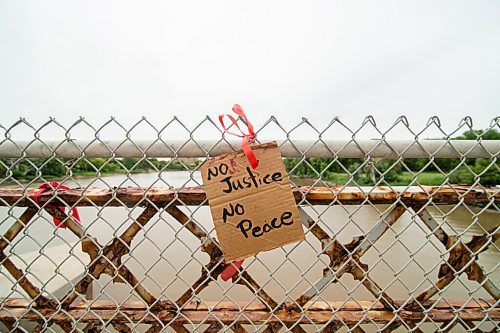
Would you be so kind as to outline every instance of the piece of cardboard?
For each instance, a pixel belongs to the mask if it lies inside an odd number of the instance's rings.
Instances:
[[[259,161],[259,166],[253,170],[242,150],[207,159],[201,167],[202,179],[209,203],[218,239],[224,254],[224,259],[226,263],[252,256],[259,252],[268,250],[305,239],[301,221],[277,143],[273,142],[252,146],[252,150]]]

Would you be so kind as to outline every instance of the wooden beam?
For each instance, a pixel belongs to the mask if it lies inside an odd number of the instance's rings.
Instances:
[[[491,201],[500,201],[500,191],[496,188],[472,187],[453,185],[442,186],[444,187],[430,186],[409,187],[405,186],[381,187],[347,187],[343,186],[329,187],[308,187],[292,188],[297,203],[304,201],[312,205],[340,204],[349,205],[357,205],[368,201],[373,204],[390,204],[397,201],[410,205],[424,205],[431,201],[434,204],[479,203],[487,203]],[[38,198],[39,205],[44,205],[48,203],[52,205],[85,206],[146,206],[151,203],[159,207],[170,205],[208,205],[203,187],[196,187],[172,189],[166,188],[152,188],[146,189],[135,187],[113,189],[105,188],[73,189],[58,191],[56,196],[54,192],[43,193]],[[5,189],[0,189],[0,206],[35,206],[34,199],[35,189]]]
[[[90,306],[80,303],[63,312],[48,308],[38,308],[34,311],[24,300],[6,300],[0,312],[0,320],[7,322],[14,322],[19,319],[34,321],[50,318],[56,323],[74,322],[97,323],[110,321],[117,323],[139,322],[145,324],[157,324],[161,322],[165,324],[214,323],[220,322],[228,325],[236,323],[243,324],[266,324],[282,323],[319,324],[334,323],[340,325],[362,323],[386,323],[392,321],[396,315],[398,320],[408,323],[431,319],[435,322],[445,322],[455,320],[458,315],[463,321],[476,321],[481,320],[487,315],[490,320],[500,320],[500,308],[490,308],[486,312],[484,306],[488,303],[483,301],[470,302],[463,310],[458,313],[454,310],[462,305],[455,303],[453,307],[443,302],[426,312],[401,310],[395,313],[384,310],[382,305],[364,302],[362,307],[357,303],[344,304],[340,302],[333,302],[317,307],[313,305],[301,312],[281,310],[271,312],[260,306],[249,307],[244,304],[225,304],[213,303],[196,307],[192,306],[184,307],[180,315],[175,311],[148,309],[144,303],[138,302],[125,302],[119,307],[108,301],[93,301]]]

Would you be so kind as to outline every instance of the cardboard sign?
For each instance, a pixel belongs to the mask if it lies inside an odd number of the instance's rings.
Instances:
[[[286,171],[276,141],[251,147],[259,162],[258,168],[252,169],[243,151],[239,151],[219,156],[206,160],[201,167],[203,182],[209,203],[217,235],[224,254],[224,259],[226,263],[252,256],[259,252],[272,249],[305,239],[304,233]]]

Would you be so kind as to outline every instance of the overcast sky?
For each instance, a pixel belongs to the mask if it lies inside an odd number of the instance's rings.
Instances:
[[[288,127],[307,117],[320,128],[337,115],[348,124],[359,125],[366,115],[374,115],[381,127],[386,127],[401,115],[406,115],[416,129],[422,126],[431,115],[438,115],[447,129],[454,128],[463,116],[473,116],[475,127],[484,128],[500,112],[500,1],[281,1],[0,1],[0,103],[1,123],[6,127],[22,116],[37,126],[52,116],[64,124],[71,124],[80,114],[93,123],[100,124],[113,115],[127,126],[145,116],[159,126],[177,115],[190,127],[207,115],[215,117],[220,113],[229,112],[234,103],[241,104],[255,124],[260,125],[273,114]]]

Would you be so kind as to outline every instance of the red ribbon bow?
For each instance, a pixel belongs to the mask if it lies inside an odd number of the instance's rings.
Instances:
[[[238,124],[236,120],[232,115],[228,114],[223,115],[219,115],[219,120],[225,132],[232,135],[242,138],[242,149],[251,165],[253,169],[257,168],[259,163],[249,144],[255,142],[255,134],[253,126],[248,119],[245,113],[240,105],[235,104],[232,109],[234,113],[241,117],[246,125],[248,130],[248,134],[242,131]],[[221,274],[222,280],[226,281],[230,279],[241,267],[244,260],[239,260],[227,265]],[[240,132],[241,134],[236,133],[229,131],[226,127],[224,123],[224,116],[227,116]]]
[[[253,169],[257,168],[259,163],[252,150],[249,144],[255,142],[255,135],[253,125],[249,121],[245,113],[239,104],[235,104],[232,109],[234,113],[235,113],[243,119],[248,129],[248,134],[244,133],[239,126],[236,120],[232,115],[228,114],[223,114],[219,115],[219,120],[225,132],[232,135],[242,138],[242,149],[250,163]],[[240,132],[242,134],[235,133],[228,130],[225,125],[223,120],[224,116],[227,116]]]
[[[39,190],[34,193],[34,200],[37,204],[39,203],[38,198],[40,194],[53,190],[57,190],[61,189],[62,190],[66,190],[70,189],[69,187],[64,185],[60,185],[58,182],[54,181],[49,183],[44,183],[39,186]],[[80,226],[82,226],[80,223],[80,217],[78,211],[76,207],[74,207],[70,210],[72,211],[72,216],[76,219],[76,223]],[[53,221],[56,227],[65,228],[67,227],[60,221],[60,220],[55,217],[53,217]],[[64,213],[65,207],[56,207],[56,208],[62,210]]]

